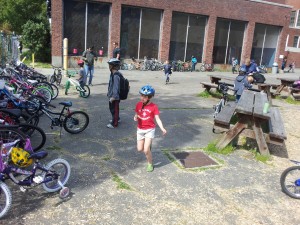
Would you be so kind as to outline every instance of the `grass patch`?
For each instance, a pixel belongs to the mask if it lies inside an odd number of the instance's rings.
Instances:
[[[222,98],[222,93],[218,92],[219,91],[214,92],[210,92],[206,90],[202,92],[197,95],[197,97],[210,98],[208,97],[219,98],[219,99]],[[235,96],[233,95],[228,95],[228,100],[231,101],[235,101]]]
[[[104,156],[100,159],[106,161],[107,161],[111,160],[111,156],[107,155]]]
[[[55,146],[50,146],[45,149],[49,150],[62,150],[62,148],[58,146],[54,145]]]
[[[253,152],[254,157],[256,160],[266,164],[269,160],[270,162],[271,156],[269,155],[262,155],[258,152],[257,151],[256,149],[251,149],[253,150],[249,150],[252,154]]]
[[[116,174],[114,172],[112,175],[112,179],[117,185],[117,189],[131,190],[133,189]]]
[[[221,149],[220,149],[216,147],[216,143],[209,143],[203,150],[207,152],[211,152],[220,154],[227,155],[233,152],[236,149],[231,145],[227,145],[225,148]]]
[[[300,101],[295,100],[291,97],[290,96],[286,98],[285,101],[290,104],[299,105],[300,105]]]
[[[35,62],[34,65],[34,68],[52,68],[52,67],[51,63]],[[31,67],[33,66],[32,64],[32,60],[28,59],[25,59],[24,63],[28,66]]]

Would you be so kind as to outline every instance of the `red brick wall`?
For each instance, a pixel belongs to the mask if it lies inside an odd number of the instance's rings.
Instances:
[[[254,29],[253,24],[258,23],[269,24],[283,27],[286,25],[286,21],[285,17],[290,15],[290,8],[279,6],[274,6],[257,2],[243,0],[208,0],[210,1],[204,0],[162,0],[158,1],[150,0],[101,0],[101,2],[105,2],[112,3],[112,13],[110,22],[111,24],[109,53],[113,50],[111,44],[115,41],[120,42],[120,34],[121,8],[122,4],[127,5],[150,8],[160,9],[164,11],[162,26],[162,31],[159,56],[161,60],[167,60],[169,53],[169,48],[171,25],[172,11],[182,12],[209,16],[208,24],[206,32],[205,46],[203,58],[206,62],[211,62],[212,58],[212,51],[213,47],[216,17],[219,17],[237,20],[250,21],[250,29]],[[62,0],[52,1],[52,56],[57,57],[61,57],[62,53],[62,42],[63,38],[62,31]],[[251,52],[252,38],[253,31],[249,29],[244,44],[245,49],[243,52],[243,58],[249,57]],[[280,0],[275,0],[272,2],[280,2]]]

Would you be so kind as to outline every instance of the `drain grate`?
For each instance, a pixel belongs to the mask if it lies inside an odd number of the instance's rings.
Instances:
[[[185,168],[206,167],[207,166],[219,165],[218,164],[218,163],[213,160],[208,156],[202,152],[177,152],[173,154],[177,160],[178,159]]]

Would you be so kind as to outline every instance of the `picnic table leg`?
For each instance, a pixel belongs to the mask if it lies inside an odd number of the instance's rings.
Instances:
[[[280,94],[280,93],[283,89],[285,85],[281,84],[276,90],[275,94],[277,95]]]
[[[265,92],[267,95],[267,96],[270,106],[272,106],[272,97],[270,89],[271,88],[269,85],[267,88],[266,86]]]
[[[265,138],[264,134],[262,130],[261,125],[262,121],[256,118],[254,118],[254,122],[252,126],[258,146],[259,150],[262,155],[268,155],[270,154],[269,151]]]
[[[245,116],[241,116],[240,120],[229,130],[226,133],[222,138],[217,144],[216,147],[221,149],[224,148],[237,136],[246,128],[247,128],[247,117]]]

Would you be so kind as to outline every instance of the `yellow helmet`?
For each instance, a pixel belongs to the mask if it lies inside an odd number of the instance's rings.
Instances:
[[[31,155],[28,152],[21,148],[17,147],[13,147],[11,154],[11,158],[13,163],[21,167],[25,167],[30,166],[33,162],[33,160],[27,158]]]

